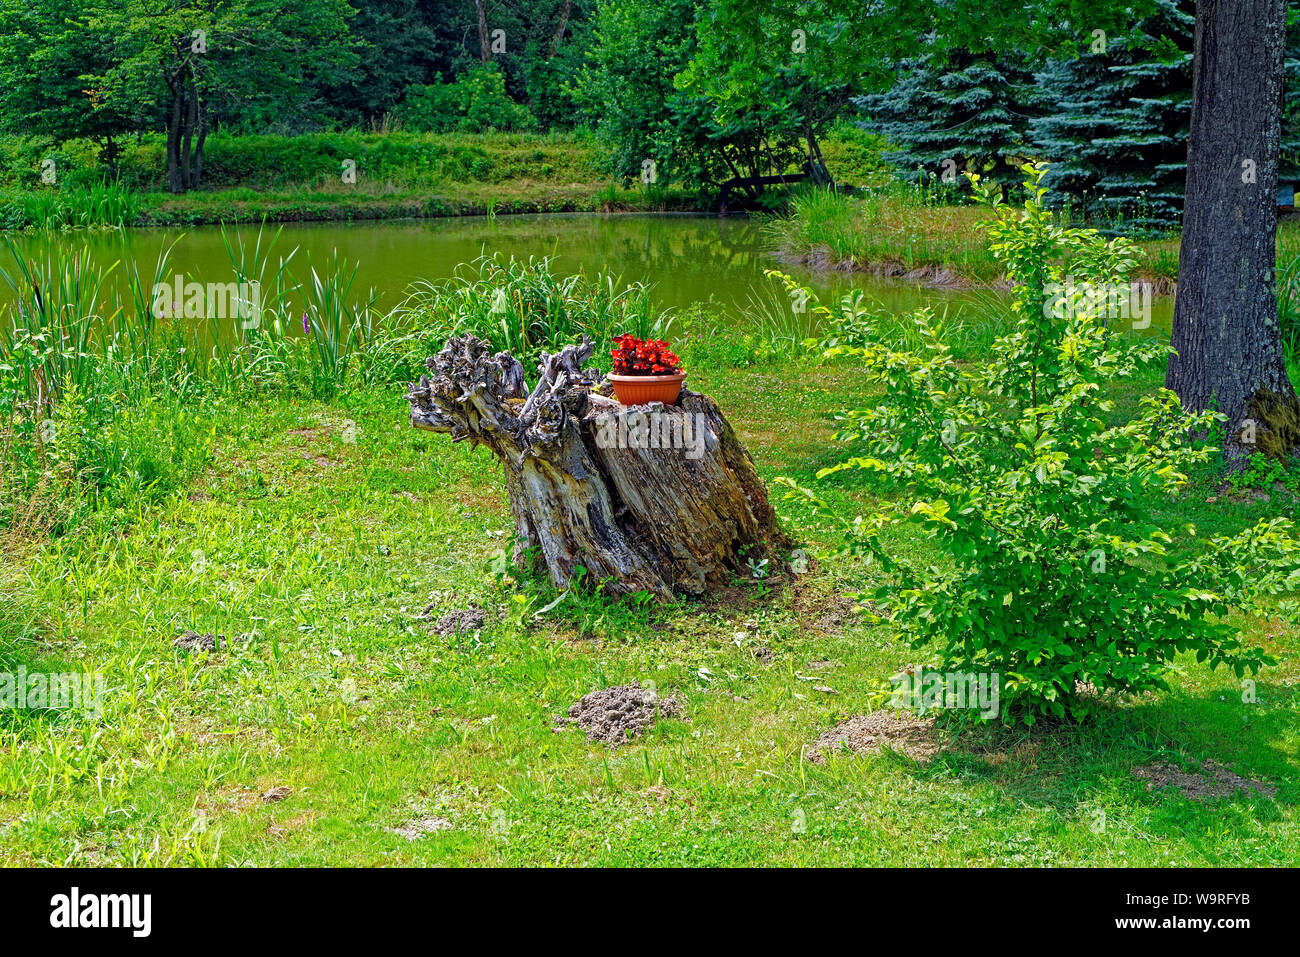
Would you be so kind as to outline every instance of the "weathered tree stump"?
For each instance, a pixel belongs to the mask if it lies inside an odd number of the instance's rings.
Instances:
[[[676,595],[698,595],[727,585],[766,558],[776,567],[778,551],[789,547],[749,455],[712,398],[684,389],[675,405],[622,406],[611,397],[609,385],[581,366],[593,353],[590,339],[541,357],[539,383],[530,393],[519,361],[505,351],[493,355],[488,344],[473,335],[455,337],[426,363],[430,372],[410,387],[411,425],[488,447],[504,463],[506,485],[517,535],[514,562],[545,567],[556,586],[568,587],[580,576],[619,595],[647,591],[664,600]]]

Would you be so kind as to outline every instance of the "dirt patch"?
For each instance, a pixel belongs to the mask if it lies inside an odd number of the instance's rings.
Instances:
[[[1173,788],[1186,798],[1201,801],[1230,797],[1240,793],[1256,792],[1271,798],[1276,795],[1276,788],[1266,783],[1243,777],[1212,761],[1205,761],[1200,771],[1186,771],[1168,762],[1158,762],[1134,768],[1132,774],[1146,783],[1149,791]]]
[[[271,789],[261,795],[261,801],[264,803],[277,803],[283,801],[294,791],[291,787],[281,785]]]
[[[453,825],[446,818],[436,817],[430,817],[410,821],[398,827],[391,829],[393,833],[412,841],[429,834],[451,829]]]
[[[291,436],[300,437],[309,440],[313,440],[330,435],[328,429],[323,427],[306,427],[289,430],[287,434]]]
[[[261,794],[251,786],[232,785],[223,788],[212,794],[203,796],[197,804],[200,810],[217,814],[229,813],[242,814],[257,804]]]
[[[840,634],[853,625],[867,620],[866,614],[875,610],[857,602],[853,595],[845,593],[826,593],[800,584],[795,586],[793,607],[806,627],[828,635]]]
[[[435,608],[431,605],[424,610],[421,616],[425,621],[433,621],[432,630],[435,634],[446,636],[480,630],[487,621],[487,611],[477,608],[454,609],[434,620]]]
[[[942,749],[943,745],[935,728],[933,719],[921,719],[911,715],[882,710],[865,715],[854,716],[825,732],[816,740],[806,756],[812,763],[823,763],[826,754],[846,747],[855,754],[879,752],[885,748],[902,753],[919,762],[928,762]]]
[[[625,743],[641,735],[649,725],[661,717],[681,717],[682,704],[673,697],[660,697],[652,690],[635,684],[607,688],[585,695],[569,709],[567,716],[556,716],[556,730],[573,723],[585,731],[590,741],[604,743],[612,747]]]
[[[312,811],[298,814],[284,821],[274,821],[269,823],[266,828],[266,832],[270,837],[279,839],[301,830],[311,824],[317,816],[317,812]]]
[[[178,650],[190,652],[207,652],[212,653],[222,650],[228,650],[229,644],[224,635],[202,634],[187,630],[173,639],[173,647]],[[246,636],[239,636],[232,640],[236,645],[247,641]]]
[[[648,796],[653,798],[661,804],[667,804],[674,798],[674,792],[670,788],[662,784],[657,784],[647,788],[644,793]]]

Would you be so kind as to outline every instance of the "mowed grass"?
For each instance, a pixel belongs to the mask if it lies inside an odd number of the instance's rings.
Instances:
[[[1173,692],[1128,703],[1085,727],[1033,731],[969,730],[927,767],[893,754],[803,759],[815,737],[846,717],[878,708],[881,680],[926,654],[903,647],[890,625],[861,622],[845,595],[870,581],[871,569],[835,556],[831,532],[778,501],[784,519],[817,562],[798,582],[739,581],[731,594],[706,603],[655,610],[573,597],[537,618],[555,596],[543,583],[500,578],[490,567],[508,539],[509,519],[499,469],[488,453],[409,429],[400,390],[375,390],[321,403],[276,399],[215,399],[205,413],[224,423],[206,471],[180,493],[99,515],[66,539],[5,549],[0,650],[14,659],[96,669],[108,679],[103,716],[0,714],[0,861],[6,864],[345,865],[403,864],[742,865],[1293,865],[1300,861],[1300,626],[1278,618],[1241,623],[1280,660],[1258,682],[1258,702],[1246,705],[1235,679],[1183,660]],[[835,412],[864,398],[860,375],[850,366],[785,365],[693,373],[692,383],[720,400],[767,480],[786,473],[806,482],[845,452],[833,441]],[[635,680],[685,701],[685,720],[662,720],[640,740],[612,751],[552,722],[585,692]],[[1276,799],[1254,795],[1206,804],[1148,790],[1131,769],[1158,760],[1189,766],[1210,759],[1278,787]],[[1196,486],[1175,511],[1218,532],[1240,527],[1282,503],[1206,503],[1215,492]],[[418,616],[430,604],[439,612],[475,604],[500,612],[481,632],[439,637]],[[250,639],[211,656],[174,651],[171,639],[183,629]],[[848,516],[891,491],[855,483],[823,487]],[[391,829],[432,818],[440,829],[411,841]],[[925,541],[896,542],[912,558],[928,554]],[[261,797],[276,788],[292,789],[278,802]]]

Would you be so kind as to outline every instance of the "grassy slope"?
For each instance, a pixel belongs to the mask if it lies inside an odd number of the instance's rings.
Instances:
[[[186,225],[267,219],[274,221],[367,219],[523,212],[692,209],[696,204],[694,196],[674,188],[624,188],[600,167],[598,148],[589,139],[561,134],[375,134],[343,133],[298,136],[212,137],[207,145],[203,188],[178,196],[165,191],[163,142],[155,136],[128,145],[119,162],[119,178],[128,191],[128,225]],[[76,207],[90,205],[100,174],[93,146],[79,141],[58,148],[37,139],[0,137],[0,225],[28,225],[34,199],[71,206],[69,220],[79,224]],[[47,156],[55,158],[61,175],[56,189],[39,182],[40,161]],[[345,183],[341,174],[344,159],[355,162],[356,182]]]
[[[514,620],[549,599],[536,585],[497,586],[484,571],[509,526],[499,475],[488,455],[408,428],[401,394],[374,392],[333,403],[229,401],[210,411],[225,423],[210,469],[184,493],[98,520],[99,525],[8,560],[13,594],[0,631],[44,634],[50,659],[92,661],[112,686],[101,724],[70,716],[50,726],[8,716],[0,732],[0,861],[7,863],[230,863],[1097,864],[1263,865],[1300,863],[1300,625],[1278,621],[1249,623],[1282,663],[1262,677],[1258,705],[1243,705],[1233,680],[1186,661],[1175,691],[1118,709],[1089,729],[974,736],[925,769],[888,755],[807,764],[800,755],[821,730],[871,707],[867,686],[919,655],[899,645],[887,626],[837,625],[826,612],[865,572],[831,557],[824,531],[786,515],[823,565],[795,588],[768,595],[749,585],[718,605],[645,614],[584,601],[522,628]],[[837,457],[831,412],[861,397],[855,372],[844,367],[695,371],[701,387],[719,397],[768,479],[783,472],[805,479]],[[552,717],[586,691],[639,678],[686,699],[688,721],[665,721],[645,739],[614,752],[551,728]],[[1153,760],[1213,760],[1280,786],[1276,801],[1252,796],[1213,807],[1147,793],[1130,769]],[[476,602],[505,608],[506,619],[471,637],[437,638],[416,617],[431,600],[439,610]],[[1206,504],[1204,489],[1191,492],[1178,511],[1215,531],[1239,527],[1270,506]],[[227,655],[187,657],[170,649],[178,629],[260,636]],[[453,828],[410,842],[387,829],[424,816],[447,818]],[[846,487],[830,494],[851,515],[869,493]],[[281,803],[263,803],[258,795],[281,784],[295,790]],[[762,645],[777,652],[771,665],[754,656]],[[357,423],[356,443],[343,441],[347,420]]]
[[[129,225],[191,225],[238,221],[344,220],[537,212],[699,210],[700,196],[675,186],[624,186],[605,170],[600,146],[589,137],[567,134],[426,134],[346,132],[281,136],[212,136],[206,145],[203,188],[178,196],[166,191],[164,142],[154,135],[126,144],[117,164]],[[31,226],[50,207],[66,207],[56,222],[85,226],[101,190],[97,146],[81,140],[56,146],[46,138],[0,136],[0,226]],[[845,182],[867,184],[889,178],[880,156],[882,140],[846,126],[825,139],[824,155]],[[42,183],[39,173],[46,159],[54,159],[58,173],[57,189]],[[356,163],[356,183],[345,183],[340,175],[344,159]]]
[[[1001,281],[1003,272],[978,227],[992,216],[989,208],[979,205],[948,205],[923,202],[916,193],[897,184],[886,184],[862,198],[812,193],[796,198],[790,218],[772,222],[771,237],[784,258],[827,268],[853,268],[893,273],[948,270],[959,280],[981,283]],[[1178,235],[1138,240],[1141,257],[1135,277],[1166,286],[1176,281],[1178,268]],[[1290,216],[1280,221],[1279,251],[1283,256],[1300,250],[1300,219]]]

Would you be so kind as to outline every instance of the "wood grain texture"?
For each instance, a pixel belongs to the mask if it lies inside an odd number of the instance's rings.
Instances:
[[[593,351],[589,340],[541,357],[537,387],[529,391],[520,362],[508,353],[492,353],[489,344],[470,334],[451,339],[427,364],[429,372],[410,388],[411,425],[488,447],[501,461],[517,536],[514,560],[546,572],[558,587],[569,587],[584,568],[586,584],[602,583],[614,595],[647,591],[664,601],[679,595],[699,595],[726,587],[738,575],[749,576],[749,563],[773,558],[789,547],[749,454],[712,398],[685,389],[673,407],[654,403],[629,409],[618,404],[598,375],[581,368]],[[662,435],[689,435],[696,441],[693,447],[642,447],[644,443],[609,441],[611,417],[655,416]]]

